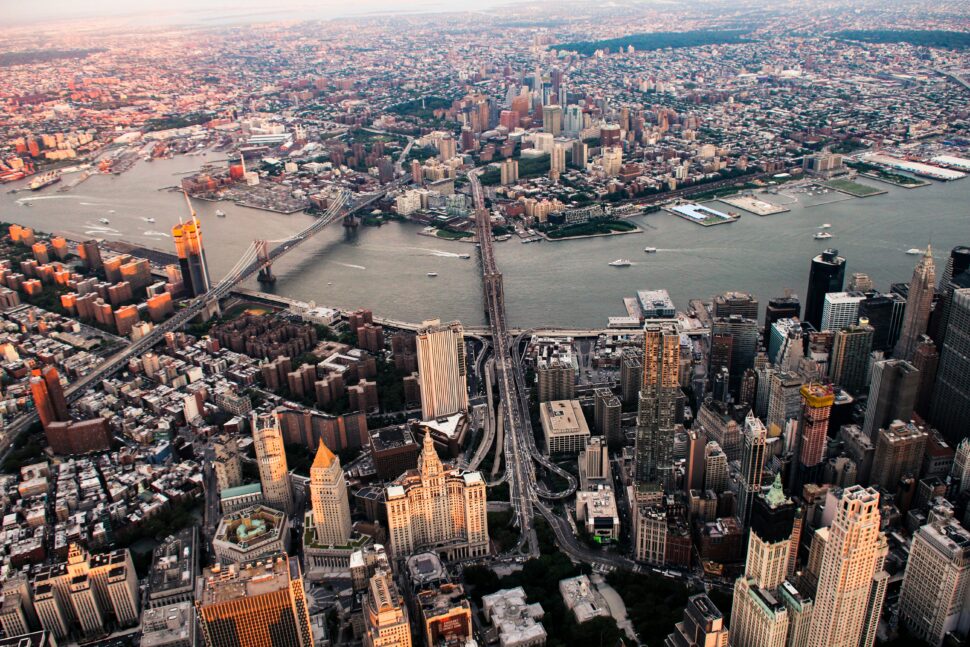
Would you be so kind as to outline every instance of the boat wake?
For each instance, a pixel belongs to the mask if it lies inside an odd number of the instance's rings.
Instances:
[[[335,264],[345,267],[353,269],[366,270],[366,267],[364,266],[339,262],[334,261]]]
[[[170,237],[169,234],[164,233],[159,231],[150,230],[145,232],[142,234],[146,236],[161,237]]]

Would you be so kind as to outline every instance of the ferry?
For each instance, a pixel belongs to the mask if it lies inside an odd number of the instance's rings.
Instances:
[[[106,218],[100,218],[99,221],[102,224],[106,224],[104,225],[110,224],[110,221]]]
[[[645,247],[643,251],[646,253],[650,254],[658,252],[656,247]]]
[[[912,248],[906,251],[906,253],[910,255],[920,255],[925,253],[925,250],[920,249],[916,248]]]
[[[813,235],[813,239],[820,240],[828,239],[833,237],[831,233],[825,232],[818,232]]]
[[[222,218],[226,217],[226,213],[220,209],[215,211],[215,215],[218,217]]]
[[[435,272],[428,272],[427,275],[429,277],[437,277],[439,273]]]
[[[31,191],[37,191],[60,181],[61,177],[59,171],[50,171],[36,178],[30,183],[29,187]]]
[[[609,263],[610,266],[615,267],[627,267],[633,264],[627,259],[617,259]]]

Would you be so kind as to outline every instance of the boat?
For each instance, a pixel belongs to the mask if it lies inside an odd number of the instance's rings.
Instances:
[[[439,273],[435,272],[428,272],[427,275],[429,277],[437,277]]]
[[[924,250],[917,248],[912,248],[906,251],[906,253],[910,255],[920,255],[925,253],[925,250]]]
[[[653,247],[645,247],[643,251],[648,254],[657,252],[657,248]]]
[[[820,225],[819,229],[826,229],[831,228],[832,225],[828,223],[827,223]]]
[[[146,222],[150,223],[154,223],[156,222],[155,218],[151,217],[146,218]]]
[[[216,216],[221,218],[226,217],[226,213],[220,209],[218,210],[216,210],[215,214]]]
[[[457,256],[461,259],[469,259],[471,258],[470,254],[464,253],[460,254]]]
[[[609,263],[610,266],[615,267],[627,267],[633,264],[627,259],[617,259]]]
[[[825,232],[818,232],[813,235],[813,238],[817,240],[821,240],[828,239],[833,237],[831,233]]]
[[[60,173],[57,171],[50,171],[39,176],[32,181],[29,186],[31,191],[36,191],[44,188],[50,185],[60,181],[61,177]]]
[[[104,225],[110,224],[110,221],[106,218],[100,218],[99,221],[102,224],[106,224]]]
[[[108,213],[110,214],[114,214],[117,212],[114,210],[109,210]]]

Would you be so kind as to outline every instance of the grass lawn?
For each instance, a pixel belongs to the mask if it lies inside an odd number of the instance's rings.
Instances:
[[[887,191],[877,188],[862,184],[851,180],[835,178],[822,183],[822,185],[857,197],[864,197],[882,193]]]

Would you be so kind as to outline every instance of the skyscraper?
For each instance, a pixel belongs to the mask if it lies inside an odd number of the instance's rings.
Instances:
[[[931,397],[936,380],[940,357],[936,345],[928,335],[924,335],[918,343],[911,363],[919,372],[919,385],[915,405],[915,411],[925,418],[929,417]]]
[[[712,324],[712,338],[720,336],[721,339],[730,338],[730,359],[728,365],[730,376],[730,384],[732,392],[737,392],[741,376],[748,369],[754,367],[754,360],[758,347],[760,333],[757,320],[743,317],[739,314],[733,314],[727,317],[715,318]],[[758,309],[756,300],[753,308]]]
[[[732,616],[731,641],[734,647],[783,647],[787,644],[800,644],[788,641],[792,624],[785,596],[779,594],[779,588],[784,584],[793,589],[792,583],[786,583],[791,555],[797,548],[796,518],[800,514],[797,506],[783,494],[780,478],[776,479],[770,490],[755,497],[751,517],[751,526],[744,575],[735,582]]]
[[[891,351],[897,343],[901,332],[906,305],[906,298],[895,292],[881,294],[874,292],[865,293],[865,299],[859,303],[858,312],[859,318],[866,318],[874,329],[873,350]]]
[[[557,105],[547,105],[542,108],[543,128],[546,133],[550,133],[555,136],[559,136],[562,132],[563,126],[563,111],[561,106]]]
[[[662,478],[668,475],[671,467],[670,453],[673,445],[673,434],[681,399],[679,375],[680,336],[672,323],[647,322],[644,332],[643,374],[637,419],[635,450],[635,473],[637,484],[656,484],[662,482]]]
[[[313,527],[316,533],[315,543],[319,545],[341,546],[346,545],[351,535],[352,527],[346,483],[339,459],[331,452],[321,440],[313,463],[310,469],[310,493]]]
[[[34,405],[42,425],[46,429],[52,422],[65,422],[70,420],[68,409],[63,387],[60,382],[59,374],[56,368],[52,366],[48,366],[39,371],[35,371],[29,382]]]
[[[800,390],[803,404],[797,441],[798,462],[792,471],[793,479],[791,490],[797,493],[803,484],[816,479],[824,462],[829,419],[835,398],[833,388],[828,385],[813,383],[803,385]]]
[[[939,519],[921,527],[913,537],[899,599],[899,618],[913,636],[936,646],[942,645],[947,633],[954,631],[965,633],[970,624],[970,607],[967,603],[965,593],[970,585],[970,533],[954,519]]]
[[[872,647],[885,595],[888,574],[882,569],[888,549],[886,538],[880,527],[879,495],[876,490],[855,485],[842,491],[821,557],[814,612],[810,626],[808,647]]]
[[[766,309],[763,342],[767,344],[771,329],[772,324],[781,319],[790,318],[799,318],[801,315],[801,309],[798,297],[793,295],[785,295],[787,296],[769,299]]]
[[[835,336],[829,369],[829,376],[833,383],[842,387],[851,394],[859,394],[865,390],[867,377],[867,370],[874,332],[867,320],[861,320],[858,325],[853,325],[838,331]]]
[[[421,389],[422,415],[425,420],[432,420],[438,417],[450,415],[460,411],[467,411],[468,401],[463,329],[458,321],[443,326],[439,320],[424,321],[417,332],[416,342],[419,379]]]
[[[364,604],[365,608],[364,619],[365,630],[364,639],[364,647],[412,647],[411,632],[407,607],[389,571],[379,569],[370,579]]]
[[[193,211],[192,221],[182,222],[172,228],[172,235],[175,245],[184,286],[189,296],[198,296],[208,291],[210,287],[210,280],[207,265],[205,259],[201,231],[201,224],[195,216]]]
[[[222,566],[218,564],[203,570],[201,594],[195,599],[201,634],[207,647],[221,647],[225,645],[235,645],[239,647],[312,647],[314,642],[299,561],[281,554],[258,562]]]
[[[808,289],[806,294],[805,311],[804,319],[813,325],[816,330],[820,330],[825,295],[830,292],[840,292],[843,288],[845,272],[845,259],[839,256],[837,249],[828,249],[813,258],[810,271]]]
[[[953,290],[939,366],[931,407],[931,422],[950,440],[955,442],[968,434],[967,422],[970,418],[970,288]]]
[[[947,260],[938,286],[939,300],[937,307],[938,315],[933,317],[933,328],[931,335],[938,348],[942,347],[950,312],[954,290],[961,288],[970,288],[970,284],[967,284],[970,279],[970,246],[959,245],[953,248]]]
[[[920,380],[920,372],[907,361],[894,359],[874,362],[872,370],[872,378],[867,402],[863,432],[872,439],[877,430],[886,426],[894,420],[907,421],[911,418],[916,402]]]
[[[932,307],[936,277],[931,247],[929,244],[926,250],[915,267],[908,291],[901,335],[895,349],[895,357],[907,360],[912,359],[919,337],[926,333]]]
[[[759,303],[756,297],[748,293],[733,291],[729,291],[715,296],[712,303],[713,307],[713,315],[716,317],[729,317],[733,315],[737,315],[747,319],[752,319],[757,320],[759,315]]]
[[[684,612],[683,620],[676,624],[674,632],[668,635],[664,644],[668,647],[727,647],[729,640],[729,631],[724,621],[723,614],[706,594],[702,593],[690,597]]]
[[[823,311],[820,331],[837,331],[857,323],[859,319],[859,308],[861,303],[865,301],[866,296],[859,292],[830,292],[825,295],[823,301]]]
[[[875,450],[872,472],[872,485],[878,486],[891,493],[895,493],[900,479],[905,476],[918,477],[928,436],[927,432],[913,423],[896,420],[885,428],[880,428],[874,438]]]
[[[255,452],[264,499],[268,505],[288,514],[293,511],[293,500],[287,462],[278,414],[274,412],[268,413],[257,413],[253,412],[253,435]]]
[[[742,433],[741,466],[741,478],[737,516],[743,526],[747,527],[750,519],[751,509],[754,499],[761,492],[762,477],[765,461],[766,453],[767,431],[762,421],[749,412],[745,420],[744,429]]]
[[[396,557],[406,556],[421,548],[435,548],[447,559],[481,557],[488,554],[489,542],[486,511],[485,481],[479,472],[465,472],[455,469],[445,469],[435,450],[431,434],[426,432],[417,469],[406,472],[385,488],[385,503],[390,552]]]

